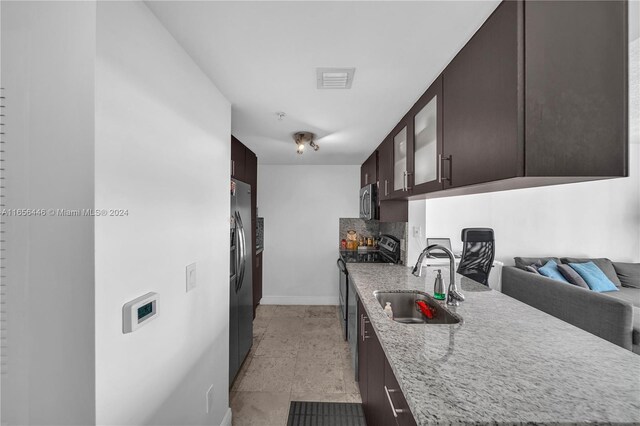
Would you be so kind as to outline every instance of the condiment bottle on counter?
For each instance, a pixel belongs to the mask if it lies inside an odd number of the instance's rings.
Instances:
[[[393,319],[393,311],[391,306],[391,302],[386,302],[386,304],[384,308],[384,311],[390,319]]]
[[[346,239],[342,239],[341,242],[341,249],[344,250],[347,248],[347,243]]]
[[[352,250],[353,250],[357,249],[358,243],[357,238],[357,234],[355,230],[351,230],[347,231],[347,249]]]

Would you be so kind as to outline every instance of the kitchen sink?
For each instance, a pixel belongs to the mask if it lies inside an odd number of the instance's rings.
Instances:
[[[397,322],[408,324],[458,324],[462,319],[457,315],[449,311],[430,295],[419,291],[375,291],[374,295],[383,309],[389,301],[393,311],[393,320]],[[432,318],[428,318],[417,308],[416,301],[424,301],[431,309],[434,314]]]

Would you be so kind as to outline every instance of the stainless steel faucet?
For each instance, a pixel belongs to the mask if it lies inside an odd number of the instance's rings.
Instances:
[[[426,256],[433,250],[440,250],[446,253],[449,258],[450,264],[450,282],[447,290],[446,303],[453,306],[458,306],[460,301],[464,301],[464,295],[457,289],[455,277],[455,257],[451,250],[443,246],[436,244],[429,246],[422,251],[412,271],[412,274],[417,277],[421,277],[422,268],[422,264]]]

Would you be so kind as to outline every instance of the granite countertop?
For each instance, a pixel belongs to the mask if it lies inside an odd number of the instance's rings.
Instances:
[[[408,267],[385,264],[365,264],[349,263],[348,271],[418,425],[438,423],[561,423],[640,423],[640,356],[457,274],[458,285],[467,299],[457,307],[447,307],[463,318],[462,324],[448,325],[402,324],[388,319],[372,292],[376,290],[402,290],[417,289],[432,294],[435,272],[424,269],[422,278],[413,277]],[[442,270],[444,281],[448,283],[448,271]]]

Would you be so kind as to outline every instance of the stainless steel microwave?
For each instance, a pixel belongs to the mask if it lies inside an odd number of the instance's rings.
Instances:
[[[360,218],[367,220],[377,219],[377,184],[370,184],[361,188],[359,198]]]

